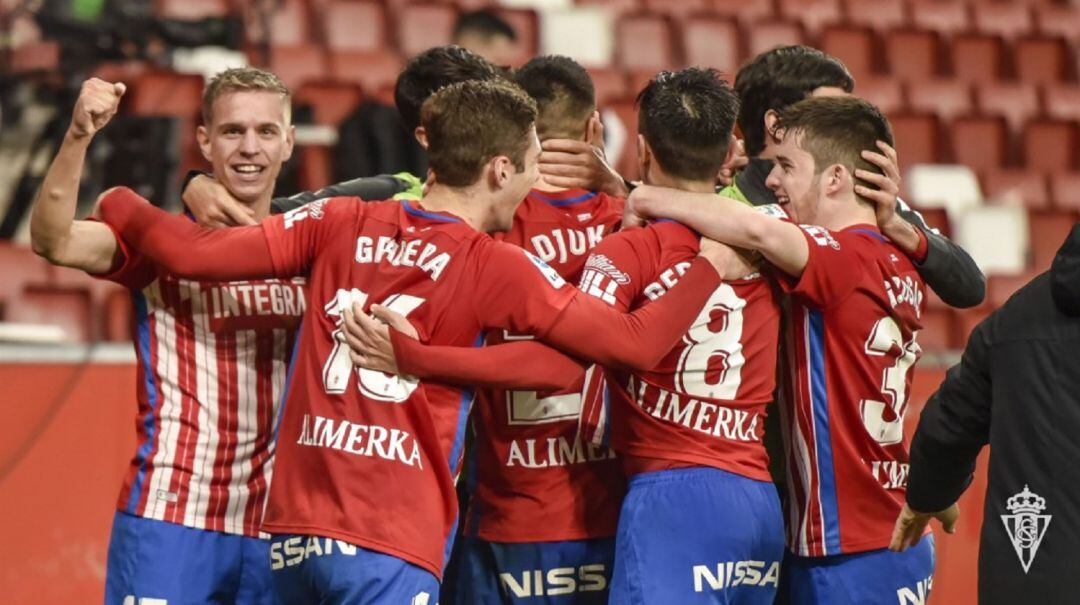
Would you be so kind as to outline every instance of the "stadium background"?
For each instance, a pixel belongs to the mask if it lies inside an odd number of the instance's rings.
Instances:
[[[129,85],[120,117],[95,144],[83,187],[84,213],[96,194],[112,182],[137,185],[159,203],[176,209],[178,182],[186,170],[202,166],[193,138],[204,75],[244,61],[278,72],[294,92],[300,144],[278,192],[318,188],[340,177],[338,134],[360,108],[390,104],[392,84],[404,59],[430,46],[448,43],[460,12],[488,7],[515,27],[515,65],[539,53],[569,54],[590,69],[607,127],[608,156],[625,176],[635,176],[633,94],[659,69],[709,65],[733,75],[744,59],[778,44],[808,43],[842,59],[856,78],[856,93],[881,106],[892,120],[904,175],[904,197],[968,250],[988,276],[987,299],[976,309],[953,310],[932,295],[919,341],[926,355],[918,368],[907,418],[908,432],[975,324],[1046,267],[1080,211],[1080,166],[1078,160],[1080,6],[1048,0],[579,0],[428,1],[301,0],[88,0],[42,1],[0,0],[0,405],[0,554],[0,585],[5,603],[100,603],[108,528],[121,474],[133,448],[134,371],[127,295],[117,288],[47,264],[28,250],[26,210],[64,127],[80,81],[89,74]],[[985,452],[977,479],[964,498],[957,535],[938,537],[938,564],[931,604],[974,604],[977,543],[985,481]]]

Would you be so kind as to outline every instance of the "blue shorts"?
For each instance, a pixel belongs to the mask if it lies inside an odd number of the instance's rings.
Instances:
[[[621,510],[616,543],[615,564],[609,603],[621,605],[694,604],[698,603],[771,605],[776,594],[784,550],[783,522],[777,493],[773,483],[754,480],[714,468],[697,467],[684,469],[644,473],[631,478]]]
[[[344,605],[438,605],[439,581],[432,573],[396,557],[324,537],[294,535],[275,535],[271,540],[269,559],[273,585],[281,605],[297,604]]]
[[[927,602],[932,584],[935,559],[933,535],[927,535],[915,546],[901,553],[897,553],[884,549],[860,553],[822,557],[803,557],[790,554],[786,555],[781,594],[776,603],[787,605],[920,605]]]
[[[267,561],[270,541],[254,538],[192,528],[178,524],[139,517],[118,511],[115,515],[109,544],[105,596],[105,605],[136,605],[157,601],[170,605],[207,604],[270,605],[275,603]]]
[[[602,605],[608,602],[608,588],[614,553],[614,538],[569,541],[524,543],[497,543],[469,537],[462,537],[455,601],[458,605],[482,604],[487,605],[503,604]]]

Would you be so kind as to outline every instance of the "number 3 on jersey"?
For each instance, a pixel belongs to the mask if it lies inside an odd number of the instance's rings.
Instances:
[[[903,437],[903,420],[908,396],[907,389],[908,374],[918,357],[921,351],[913,336],[910,341],[904,342],[900,327],[892,317],[883,317],[874,326],[865,344],[865,352],[872,357],[888,356],[896,359],[892,365],[885,368],[880,391],[889,400],[885,402],[869,399],[861,400],[861,411],[864,425],[869,433],[879,444],[886,445],[900,443]],[[885,419],[887,409],[891,418]]]
[[[349,356],[348,346],[339,340],[343,330],[342,325],[344,321],[343,310],[356,303],[364,307],[369,295],[356,289],[347,290],[339,289],[336,294],[324,307],[325,312],[334,320],[337,327],[331,336],[334,346],[323,368],[324,388],[328,394],[341,394],[346,391],[354,366]],[[394,376],[389,376],[384,373],[363,368],[356,367],[359,391],[365,396],[373,400],[395,403],[405,401],[418,386],[418,381]],[[402,315],[406,316],[422,304],[425,299],[403,294],[391,294],[380,304]]]

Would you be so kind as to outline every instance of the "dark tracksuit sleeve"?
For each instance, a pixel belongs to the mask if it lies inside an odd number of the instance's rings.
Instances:
[[[992,394],[989,357],[993,331],[997,316],[997,312],[982,322],[972,334],[960,362],[948,371],[946,378],[924,408],[912,441],[907,501],[912,509],[922,512],[935,512],[946,508],[956,501],[971,482],[977,456],[989,438]]]
[[[929,287],[948,305],[959,308],[969,308],[981,304],[985,296],[985,278],[974,261],[963,248],[936,232],[927,225],[920,214],[898,199],[896,212],[906,220],[922,230],[926,236],[928,243],[927,256],[922,263],[915,262],[916,268]]]
[[[392,175],[379,175],[371,177],[363,177],[331,185],[313,192],[304,192],[288,197],[273,199],[271,203],[271,213],[276,214],[287,212],[317,199],[333,197],[357,197],[363,200],[372,201],[378,201],[392,198],[409,187],[408,183]]]

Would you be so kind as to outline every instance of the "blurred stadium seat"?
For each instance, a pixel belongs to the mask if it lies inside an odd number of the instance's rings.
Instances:
[[[944,123],[948,123],[957,117],[966,116],[972,113],[973,106],[970,86],[966,83],[958,80],[935,78],[909,82],[906,87],[908,105],[912,111],[929,113],[935,115]]]
[[[1050,198],[1047,180],[1042,175],[1025,170],[1007,169],[1008,170],[989,171],[985,173],[983,180],[983,190],[988,200],[1002,200],[1006,201],[1017,198],[1029,209],[1043,210],[1050,208]]]
[[[886,71],[892,76],[914,84],[937,77],[940,73],[939,48],[939,38],[935,33],[927,31],[902,30],[886,32],[884,43]]]
[[[649,15],[626,16],[616,24],[616,43],[618,62],[623,68],[657,70],[670,69],[677,64],[671,21],[664,17]]]
[[[951,226],[971,208],[979,206],[983,199],[981,188],[974,172],[968,166],[922,164],[912,166],[907,172],[903,182],[907,190],[907,199],[920,209],[939,208],[947,211]]]
[[[1041,84],[1065,81],[1072,70],[1068,68],[1069,54],[1069,49],[1062,40],[1055,38],[1032,38],[1017,41],[1015,47],[1015,59],[1017,76],[1022,82]]]
[[[337,51],[330,54],[330,75],[333,79],[341,82],[358,84],[368,96],[380,96],[385,99],[387,94],[392,92],[393,86],[402,67],[402,61],[396,53],[391,51]]]
[[[444,4],[407,4],[398,11],[396,19],[397,45],[404,56],[411,57],[432,47],[450,43],[458,12],[453,6]]]
[[[803,32],[797,24],[779,21],[757,23],[744,30],[747,37],[748,56],[753,56],[777,46],[801,44],[805,42]]]
[[[293,103],[295,107],[310,106],[313,111],[312,117],[315,123],[328,125],[337,126],[351,114],[359,104],[363,96],[361,89],[354,84],[330,82],[307,82],[296,90],[293,96]]]
[[[740,63],[739,40],[738,29],[735,23],[727,19],[704,18],[694,18],[683,23],[682,30],[682,37],[687,66],[706,66],[715,68],[733,80]]]
[[[975,85],[975,95],[980,113],[987,116],[999,116],[1005,119],[1011,135],[1019,134],[1028,121],[1039,116],[1041,109],[1036,87],[1022,83],[1002,82],[986,82]]]
[[[952,156],[956,163],[963,164],[977,171],[994,170],[1004,167],[1007,154],[1007,130],[1003,119],[992,117],[967,117],[954,120],[949,131]]]
[[[1055,172],[1049,176],[1050,192],[1054,207],[1059,210],[1075,212],[1080,211],[1080,172]]]
[[[855,91],[856,95],[874,104],[884,113],[888,115],[899,113],[906,109],[905,103],[901,86],[898,80],[891,78],[878,76],[860,79],[857,82]]]
[[[1071,84],[1045,85],[1043,94],[1044,106],[1044,111],[1047,118],[1055,120],[1072,121],[1080,121],[1080,85]]]
[[[1000,38],[993,36],[967,34],[955,37],[949,45],[951,73],[957,78],[969,82],[987,82],[1001,79],[1003,75],[1004,49]]]
[[[628,85],[626,75],[620,69],[602,68],[589,68],[589,72],[594,85],[598,107],[602,107],[617,101],[631,97],[633,93]]]
[[[823,51],[840,59],[858,82],[874,74],[877,70],[874,36],[870,29],[841,26],[829,26],[821,34],[819,46]]]
[[[744,0],[711,0],[710,9],[719,16],[732,17],[751,26],[773,19],[776,15],[773,2],[767,1],[748,2]]]
[[[979,206],[968,209],[954,223],[955,241],[967,251],[985,274],[998,272],[1005,273],[1019,273],[1027,267],[1027,253],[1029,244],[1028,217],[1027,210],[1019,206]],[[1055,249],[1064,238],[1055,239]],[[1036,240],[1045,236],[1038,231]]]
[[[271,46],[292,46],[306,44],[312,41],[311,30],[311,23],[307,5],[303,0],[283,0],[274,4],[276,8],[270,19],[269,28],[269,35]]]
[[[1033,7],[1036,27],[1041,34],[1053,37],[1057,37],[1075,44],[1080,40],[1080,12],[1075,5],[1068,3],[1044,2]]]
[[[911,13],[911,25],[920,30],[935,32],[945,37],[970,31],[971,25],[966,3],[960,2],[933,0],[911,0],[909,4]]]
[[[909,166],[917,164],[933,164],[942,161],[944,157],[941,150],[938,119],[934,115],[920,114],[903,114],[889,116],[899,157],[905,166]]]
[[[809,36],[815,37],[827,26],[840,22],[843,16],[839,0],[778,0],[780,16],[788,20],[799,23]]]
[[[1030,122],[1023,131],[1023,152],[1027,168],[1045,173],[1056,171],[1068,171],[1076,169],[1076,150],[1078,143],[1076,123],[1063,121],[1042,121]]]
[[[383,6],[376,2],[361,2],[353,0],[335,0],[326,4],[322,9],[322,31],[327,47],[332,51],[377,51],[387,47],[387,25]]]
[[[1053,259],[1062,243],[1066,238],[1077,219],[1077,214],[1070,212],[1041,212],[1029,214],[1028,223],[1030,230],[1031,254],[1031,267],[1038,272],[1048,270]]]
[[[859,26],[867,27],[881,32],[903,28],[907,25],[908,19],[905,10],[905,3],[892,0],[846,0],[845,5],[845,16],[848,23]]]
[[[973,29],[983,34],[1000,37],[1008,41],[1028,35],[1034,27],[1031,11],[1027,5],[1022,2],[981,2],[971,10],[974,20]]]
[[[270,69],[292,90],[296,90],[308,81],[318,81],[325,80],[328,76],[329,71],[325,50],[320,46],[312,44],[294,46],[273,46],[270,50]]]

